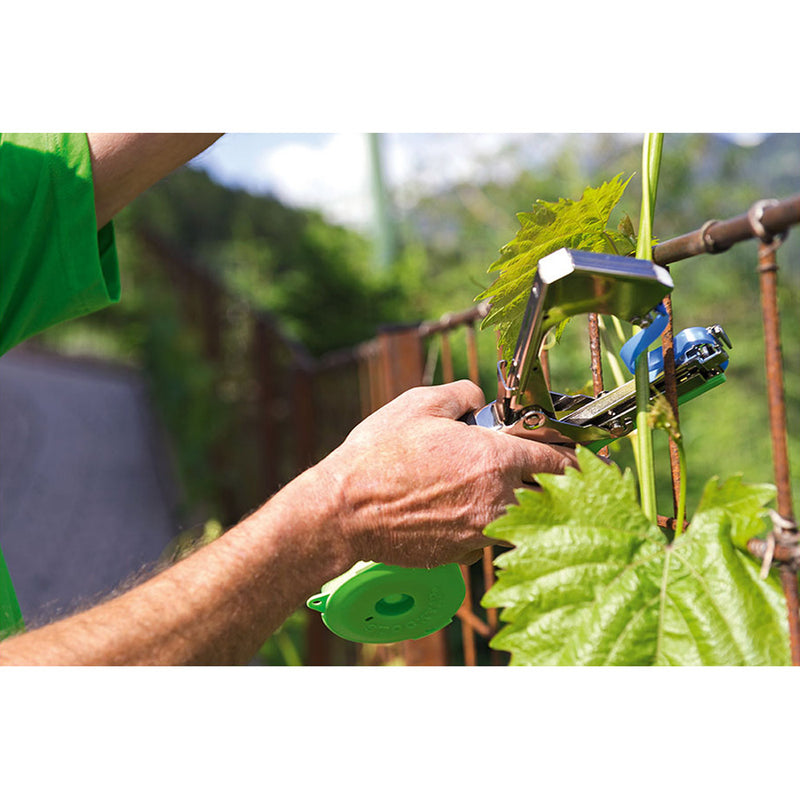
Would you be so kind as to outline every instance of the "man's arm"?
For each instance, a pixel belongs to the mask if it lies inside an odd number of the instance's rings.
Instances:
[[[306,597],[318,590],[316,582],[324,582],[349,566],[345,543],[333,540],[334,499],[310,472],[300,477],[259,510],[217,540],[126,593],[76,615],[0,642],[0,665],[147,665],[246,664],[265,640]]]
[[[376,412],[355,428],[342,445],[321,462],[298,477],[251,516],[206,547],[125,594],[80,614],[0,642],[0,664],[46,664],[57,665],[222,664],[247,663],[267,637],[311,594],[359,560],[375,560],[403,566],[429,567],[457,561],[468,561],[490,541],[481,535],[483,528],[514,500],[514,490],[535,472],[559,472],[575,461],[569,450],[528,442],[456,421],[461,415],[484,404],[481,390],[472,383],[463,380],[453,384],[411,390]]]
[[[95,206],[98,230],[109,221],[125,206],[144,191],[174,170],[193,158],[223,135],[218,133],[88,133],[95,197]]]

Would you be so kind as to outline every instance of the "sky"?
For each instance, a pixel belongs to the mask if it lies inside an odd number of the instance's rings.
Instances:
[[[206,171],[218,182],[233,188],[242,188],[256,194],[272,193],[288,205],[320,209],[331,222],[366,229],[372,222],[373,209],[370,154],[367,134],[357,132],[319,133],[228,133],[192,162],[192,166]],[[512,176],[521,159],[529,166],[553,156],[564,136],[556,133],[392,133],[380,134],[385,180],[394,193],[394,201],[402,205],[404,194],[441,188],[458,181],[503,180]],[[758,143],[762,134],[728,134],[742,145]],[[635,142],[641,139],[641,133],[619,135]],[[504,149],[511,145],[517,149],[513,159]]]
[[[360,227],[368,225],[372,215],[371,160],[367,133],[341,132],[337,133],[276,134],[228,133],[192,163],[204,169],[217,181],[231,187],[243,188],[255,193],[272,193],[287,204],[318,208],[333,222]],[[524,148],[530,137],[522,134],[440,133],[432,134],[389,133],[380,135],[385,180],[394,190],[412,184],[421,189],[435,189],[455,181],[510,176],[514,165],[500,152],[507,144],[516,143]],[[556,144],[556,135],[540,135],[537,139],[538,157],[547,157]]]

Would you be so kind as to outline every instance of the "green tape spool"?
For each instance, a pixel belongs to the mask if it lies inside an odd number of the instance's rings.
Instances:
[[[459,564],[450,564],[430,569],[398,567],[374,562],[358,562],[353,568],[323,586],[320,593],[307,599],[307,607],[321,613],[324,624],[339,637],[355,642],[382,644],[422,638],[441,629],[450,623],[463,602],[466,590]]]

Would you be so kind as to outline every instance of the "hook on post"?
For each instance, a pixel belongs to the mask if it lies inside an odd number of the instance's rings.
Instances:
[[[762,220],[765,209],[779,204],[778,199],[762,199],[753,204],[747,212],[747,219],[755,237],[761,241],[760,255],[764,256],[774,253],[785,240],[788,234],[788,229],[773,233],[766,230]],[[777,264],[766,267],[771,270],[777,269]],[[764,268],[760,263],[759,270],[763,272]]]

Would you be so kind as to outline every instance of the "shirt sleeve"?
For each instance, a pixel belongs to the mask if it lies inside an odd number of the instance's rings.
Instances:
[[[0,134],[0,355],[25,339],[57,323],[93,312],[118,301],[120,294],[119,268],[112,221],[97,232],[90,155],[87,136],[82,133]]]
[[[0,551],[0,640],[15,633],[22,632],[25,628],[24,621],[11,579],[3,555]]]

